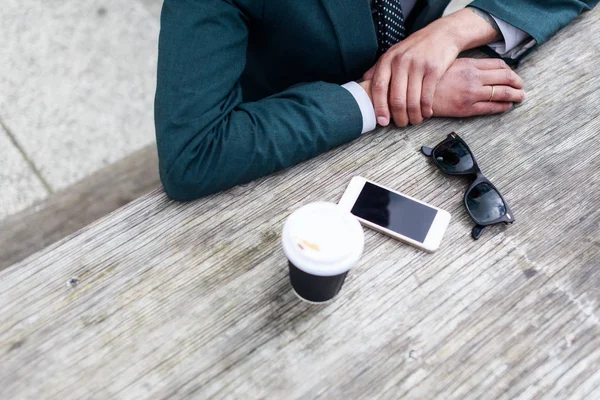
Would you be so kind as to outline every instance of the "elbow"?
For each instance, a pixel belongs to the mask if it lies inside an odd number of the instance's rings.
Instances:
[[[184,168],[176,164],[167,171],[161,170],[160,176],[162,184],[166,194],[170,199],[178,201],[190,201],[195,200],[213,193],[215,192],[210,185],[205,184],[209,177],[200,175],[193,177],[186,173]]]
[[[192,201],[231,187],[233,183],[223,171],[228,168],[227,157],[223,154],[224,150],[214,138],[218,135],[214,132],[200,129],[180,131],[181,128],[174,124],[170,124],[166,129],[157,129],[157,137],[160,178],[165,192],[169,198],[178,201]]]
[[[169,124],[165,127],[157,124],[157,138],[160,180],[167,196],[171,199],[178,201],[192,201],[215,192],[214,187],[215,176],[211,158],[206,155],[201,149],[206,148],[206,144],[202,141],[192,142],[194,144],[185,144],[184,140],[190,136],[199,137],[203,135],[192,135],[188,132],[180,132],[177,125]]]
[[[191,201],[196,199],[196,197],[192,196],[189,190],[189,185],[184,182],[180,179],[169,174],[168,173],[164,175],[161,172],[161,181],[165,192],[168,197],[173,200],[180,201]]]

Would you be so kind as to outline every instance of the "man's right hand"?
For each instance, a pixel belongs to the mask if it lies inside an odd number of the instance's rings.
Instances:
[[[462,58],[456,60],[446,72],[438,84],[434,96],[433,115],[439,117],[463,117],[501,113],[509,110],[513,104],[522,102],[525,98],[525,93],[522,89],[523,81],[505,62],[499,59],[478,59]],[[364,81],[359,83],[370,96],[370,81]],[[494,89],[493,101],[489,101],[492,94],[492,85]]]

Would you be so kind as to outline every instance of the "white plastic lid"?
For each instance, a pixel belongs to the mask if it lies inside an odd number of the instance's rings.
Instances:
[[[283,249],[288,259],[298,268],[310,274],[321,276],[331,276],[338,275],[347,271],[357,263],[362,254],[364,246],[364,234],[360,223],[353,215],[333,203],[317,202],[302,207],[291,214],[285,222],[282,237]]]

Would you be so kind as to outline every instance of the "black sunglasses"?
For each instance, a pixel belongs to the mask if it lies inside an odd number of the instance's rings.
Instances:
[[[421,147],[422,154],[432,158],[434,164],[443,172],[450,175],[471,175],[475,178],[466,191],[464,197],[464,204],[469,215],[476,224],[472,231],[472,236],[475,240],[480,238],[485,227],[500,223],[513,223],[515,219],[506,201],[494,185],[482,173],[473,154],[467,144],[453,131],[447,138],[432,149],[425,146]]]

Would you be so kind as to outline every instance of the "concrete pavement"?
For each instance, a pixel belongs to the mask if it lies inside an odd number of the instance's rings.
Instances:
[[[4,40],[0,50],[0,121],[5,129],[0,128],[0,219],[23,209],[53,192],[67,187],[96,171],[151,143],[154,139],[153,112],[159,18],[161,0],[4,0],[0,15],[0,36]]]

